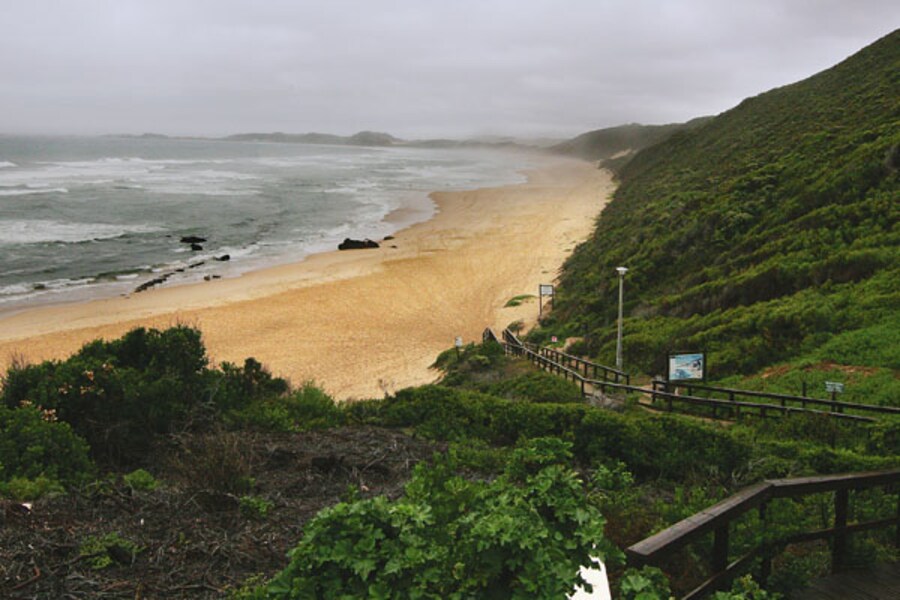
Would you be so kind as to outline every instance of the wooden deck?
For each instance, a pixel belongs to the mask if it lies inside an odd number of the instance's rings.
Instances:
[[[878,565],[870,569],[849,571],[818,580],[808,589],[793,595],[794,600],[900,600],[900,563]]]

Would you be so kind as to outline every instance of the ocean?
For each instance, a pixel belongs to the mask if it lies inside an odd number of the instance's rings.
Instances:
[[[533,166],[534,156],[481,149],[429,149],[405,147],[364,147],[124,137],[38,137],[0,136],[0,311],[130,293],[163,277],[165,286],[218,277],[232,277],[254,269],[301,260],[312,253],[333,250],[346,237],[379,240],[397,230],[431,217],[435,210],[428,193],[513,184],[524,181],[523,170]],[[197,248],[181,240],[189,235],[205,239]]]

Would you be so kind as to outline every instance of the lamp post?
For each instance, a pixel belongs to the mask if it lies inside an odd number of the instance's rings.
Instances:
[[[618,370],[622,370],[623,364],[622,349],[623,337],[623,301],[624,277],[628,269],[625,267],[617,267],[616,270],[619,276],[619,292],[618,315],[618,329],[617,336],[616,359],[616,367]]]

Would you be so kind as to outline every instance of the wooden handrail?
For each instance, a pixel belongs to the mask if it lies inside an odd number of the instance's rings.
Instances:
[[[551,357],[561,353],[555,349],[548,349],[521,340],[507,328],[503,333],[502,343],[508,352],[525,357],[542,368],[580,384],[582,395],[589,396],[588,387],[605,392],[610,389],[622,392],[631,392],[641,394],[650,394],[654,404],[660,399],[665,401],[668,410],[672,411],[676,402],[709,407],[713,409],[715,418],[735,420],[742,416],[751,414],[762,417],[802,414],[821,415],[846,421],[865,422],[875,422],[873,417],[803,407],[789,406],[785,403],[773,404],[762,402],[749,402],[731,399],[726,400],[679,394],[657,389],[665,386],[666,382],[654,380],[650,390],[632,385],[626,378],[626,383],[588,378],[579,371],[571,368],[548,356],[541,350],[548,350]],[[864,411],[868,408],[875,408],[869,412],[884,413],[883,408],[865,404],[849,404],[845,407]],[[720,408],[726,412],[727,417],[722,417],[717,413]],[[833,403],[825,401],[819,402],[833,409]],[[738,393],[742,390],[731,390]],[[594,365],[590,361],[582,361]],[[810,398],[810,403],[816,399]]]
[[[681,548],[706,533],[715,529],[723,523],[729,522],[749,510],[758,506],[771,498],[771,482],[762,482],[742,490],[736,494],[673,525],[633,545],[626,550],[629,558],[639,566],[652,563]]]
[[[782,407],[786,406],[786,402],[796,402],[801,404],[802,409],[807,405],[822,406],[831,408],[831,412],[838,412],[845,409],[881,414],[900,415],[900,408],[866,404],[852,403],[800,396],[751,390],[744,390],[684,382],[678,382],[659,380],[653,380],[652,385],[654,389],[662,388],[666,390],[673,388],[687,389],[689,393],[698,390],[722,393],[728,396],[728,401],[733,401],[736,396],[742,396],[752,398],[764,398],[779,401]]]
[[[822,539],[832,539],[832,571],[838,571],[844,564],[847,536],[852,533],[892,526],[899,528],[894,542],[900,545],[900,500],[893,517],[852,524],[847,523],[849,491],[875,487],[900,486],[900,469],[882,471],[783,479],[767,480],[744,489],[730,497],[673,525],[629,547],[625,552],[631,566],[656,565],[709,532],[714,532],[713,556],[711,557],[712,575],[698,587],[681,598],[688,599],[699,598],[725,585],[757,558],[762,557],[764,573],[771,569],[772,549],[784,545]],[[748,511],[757,508],[764,517],[767,502],[776,498],[795,498],[823,492],[835,492],[835,523],[833,528],[791,535],[776,541],[769,540],[736,560],[729,562],[728,535],[730,523]]]
[[[606,392],[607,389],[644,394],[650,393],[654,401],[661,399],[665,400],[670,411],[674,409],[674,403],[679,402],[737,411],[738,415],[753,412],[762,417],[802,413],[823,415],[850,421],[865,422],[874,422],[871,417],[764,403],[757,403],[716,399],[682,395],[654,389],[650,390],[628,384],[587,378],[578,371],[570,368],[540,353],[541,347],[520,340],[508,329],[503,332],[504,345],[508,352],[524,356],[542,368],[579,383],[584,396],[588,396],[587,386]]]

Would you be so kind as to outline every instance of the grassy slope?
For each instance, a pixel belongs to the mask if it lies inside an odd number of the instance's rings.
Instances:
[[[759,95],[693,130],[681,132],[635,156],[621,172],[621,188],[600,219],[593,238],[579,247],[564,268],[555,313],[544,330],[585,336],[589,352],[609,361],[615,349],[616,265],[630,266],[626,287],[626,360],[632,369],[661,373],[666,350],[676,348],[705,348],[711,352],[711,366],[717,376],[752,373],[785,360],[825,360],[898,370],[896,336],[884,332],[900,330],[900,211],[898,175],[900,168],[900,31],[895,31],[842,63],[807,80]],[[835,347],[834,357],[822,349]]]

